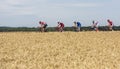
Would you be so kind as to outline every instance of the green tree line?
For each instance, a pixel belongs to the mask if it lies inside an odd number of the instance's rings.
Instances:
[[[40,29],[39,28],[31,27],[0,27],[0,32],[11,32],[24,31],[22,32],[26,31],[24,32],[29,31],[27,32],[34,31],[40,31]],[[106,26],[100,26],[98,27],[99,31],[109,31],[108,27]],[[81,27],[81,31],[91,31],[94,30],[90,27],[92,26],[87,26],[89,27]],[[47,30],[49,32],[55,32],[56,30],[56,28],[54,27],[48,27]],[[66,27],[65,26],[64,31],[74,31],[74,28],[72,27]],[[114,25],[113,30],[118,31],[120,31],[120,26],[115,26]]]

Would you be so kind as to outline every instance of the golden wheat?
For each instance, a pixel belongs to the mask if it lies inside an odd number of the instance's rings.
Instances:
[[[120,69],[120,32],[61,32],[63,33],[55,32],[42,33],[36,32],[3,32],[5,33],[0,33],[0,69]]]

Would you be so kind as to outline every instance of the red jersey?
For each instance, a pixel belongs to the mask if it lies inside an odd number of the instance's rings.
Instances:
[[[60,23],[60,27],[62,27],[63,29],[64,25],[63,23],[62,23]]]
[[[40,20],[39,24],[43,25],[47,24],[45,22],[41,22]]]
[[[113,24],[111,20],[109,23],[111,26]]]

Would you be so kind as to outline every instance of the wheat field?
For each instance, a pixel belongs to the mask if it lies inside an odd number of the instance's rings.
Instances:
[[[46,33],[34,32],[1,32],[0,35],[0,69],[120,69],[120,32],[118,31],[112,31],[110,32],[61,32],[63,33],[57,32],[50,32]]]

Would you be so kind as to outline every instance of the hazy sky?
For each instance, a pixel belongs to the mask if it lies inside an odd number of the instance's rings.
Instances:
[[[93,19],[94,20],[99,21],[99,25],[107,25],[106,19],[111,19],[114,23],[114,25],[120,25],[120,0],[0,0],[0,26],[5,26],[18,27],[24,26],[31,27],[35,27],[39,26],[38,22],[40,21],[44,21],[48,23],[49,26],[56,26],[58,21],[65,23],[65,26],[72,26],[74,21],[79,21],[81,22],[83,26],[87,26],[91,25]]]

